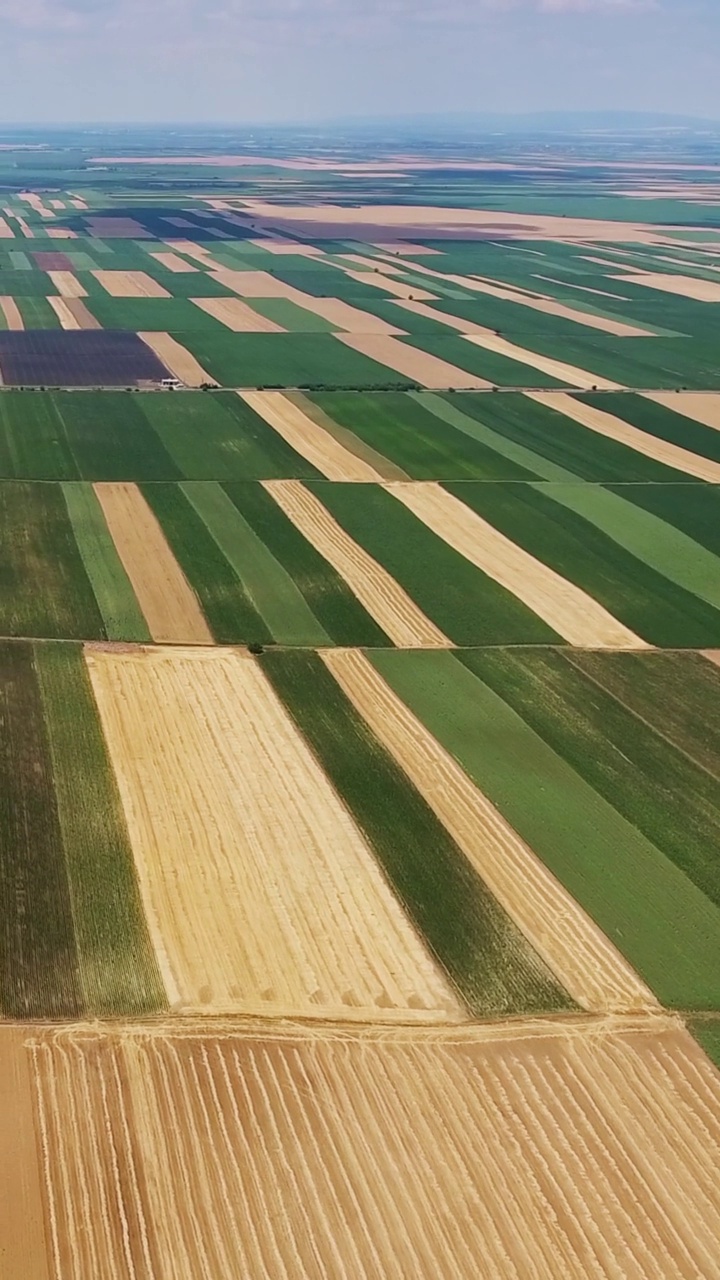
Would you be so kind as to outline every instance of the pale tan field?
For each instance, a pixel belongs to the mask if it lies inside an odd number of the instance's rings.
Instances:
[[[252,1038],[227,1032],[182,1034],[170,1028],[117,1030],[102,1038],[93,1028],[36,1034],[31,1046],[52,1261],[55,1280],[217,1280],[236,1276],[256,1280],[492,1280],[708,1280],[717,1273],[720,1078],[685,1031],[668,1017],[626,1023],[600,1020],[427,1033],[345,1034],[324,1040],[298,1030]]]
[[[138,335],[155,353],[172,374],[189,387],[200,387],[206,384],[217,386],[215,381],[184,346],[167,332],[138,332]]]
[[[397,336],[403,335],[407,331],[342,300],[334,298],[319,298],[288,287],[287,299],[306,310],[327,320],[339,329],[352,333]]]
[[[33,1063],[24,1046],[28,1028],[0,1026],[0,1274],[10,1280],[56,1280],[49,1264],[46,1243],[43,1174],[37,1153],[34,1110]]]
[[[250,243],[274,255],[284,256],[288,255],[312,258],[322,257],[323,253],[317,246],[301,244],[291,240],[284,240],[268,238],[251,239]],[[236,218],[235,223],[244,226],[248,225],[245,219]]]
[[[243,297],[252,298],[268,298],[272,297],[287,298],[292,287],[269,273],[262,270],[252,271],[236,271],[220,267],[212,272],[215,278],[226,287],[231,289]]]
[[[318,205],[276,205],[258,200],[243,200],[244,208],[251,217],[271,226],[276,223],[311,224],[315,222],[342,227],[370,226],[423,228],[430,237],[433,230],[496,229],[501,226],[504,234],[526,240],[533,239],[582,240],[654,243],[658,228],[641,223],[604,221],[527,213],[520,214],[497,210],[479,210],[430,206],[382,206],[372,205],[345,207],[328,204]]]
[[[452,388],[473,389],[488,389],[492,384],[486,380],[470,374],[439,358],[416,348],[402,343],[393,337],[373,334],[337,333],[336,339],[428,389]]]
[[[529,398],[556,410],[563,415],[584,426],[619,442],[647,456],[699,479],[720,483],[720,464],[644,432],[609,413],[582,402],[565,393],[543,392],[527,392]]]
[[[71,229],[66,227],[48,227],[46,231],[47,236],[51,239],[73,239],[78,238],[78,233]]]
[[[211,267],[214,269],[222,269],[219,263],[215,264],[210,256],[210,252],[205,246],[199,245],[191,241],[176,239],[169,239],[165,242],[170,250],[179,254],[183,254],[199,262],[206,267]]]
[[[585,1009],[597,1012],[618,1012],[657,1008],[655,997],[604,934],[477,787],[459,765],[394,692],[360,650],[323,650],[321,657],[348,697],[439,818],[501,905],[576,1002]]]
[[[172,1002],[196,1010],[409,1021],[463,1018],[460,1003],[410,924],[366,842],[257,664],[245,654],[228,650],[171,651],[159,649],[120,654],[88,650],[87,661],[127,819],[146,915]]]
[[[451,647],[451,642],[423,612],[390,574],[347,534],[317,498],[300,481],[264,481],[264,487],[304,536],[342,576],[351,590],[397,647]]]
[[[495,335],[468,334],[463,336],[468,342],[518,361],[574,387],[589,390],[595,388],[602,390],[621,390],[619,385],[588,371],[555,359],[541,355]]]
[[[420,256],[441,256],[441,251],[421,244],[415,244],[406,241],[402,242],[391,242],[375,243],[373,247],[392,255],[413,257]]]
[[[12,297],[6,296],[0,297],[0,308],[4,316],[7,329],[11,331],[19,331],[24,330],[25,324],[16,300]]]
[[[185,273],[198,272],[199,269],[176,254],[170,251],[168,252],[154,252],[149,255],[168,270],[174,273]]]
[[[645,649],[650,646],[610,614],[590,596],[513,542],[458,499],[434,481],[387,485],[388,491],[419,518],[426,526],[487,575],[511,592],[569,642],[586,648]]]
[[[708,303],[715,303],[720,302],[720,284],[705,280],[687,276],[669,275],[648,272],[642,274],[624,275],[618,278],[626,282]]]
[[[110,296],[117,298],[170,298],[171,294],[153,278],[143,271],[129,271],[93,270],[92,275]]]
[[[483,325],[443,312],[438,312],[428,305],[421,302],[405,300],[394,300],[397,307],[425,318],[436,320],[462,334],[481,334],[490,335],[494,332]]]
[[[73,198],[70,202],[71,206],[76,209],[80,210],[84,210],[88,208],[86,201],[81,198]]]
[[[427,301],[435,300],[438,296],[416,285],[384,275],[361,271],[347,270],[344,274],[360,283],[376,287],[387,293],[393,294],[399,298]]]
[[[254,310],[239,298],[206,298],[190,298],[191,302],[234,332],[271,333],[287,332],[284,328]]]
[[[701,652],[705,658],[716,666],[720,667],[720,650],[706,650]]]
[[[80,323],[78,319],[70,309],[67,300],[62,297],[50,296],[47,300],[60,321],[61,327],[65,330],[79,330],[83,327]],[[99,327],[97,324],[93,327]]]
[[[87,292],[74,272],[70,271],[48,271],[48,275],[50,279],[57,288],[62,298],[82,298],[87,297]]]
[[[14,232],[11,227],[4,219],[0,218],[0,239],[6,239],[15,238]],[[19,223],[22,220],[18,219]]]
[[[325,411],[307,397],[304,393],[297,391],[284,391],[284,396],[322,430],[337,440],[348,452],[361,459],[373,469],[382,480],[407,480],[411,477],[394,462],[387,458],[354,433],[335,422]]]
[[[24,218],[18,216],[17,221],[25,238],[35,238],[33,229],[28,224]],[[0,224],[0,238],[2,238],[5,234]]]
[[[65,208],[65,201],[58,199],[51,199],[49,202],[50,207],[57,210]]]
[[[652,400],[661,405],[714,430],[720,430],[720,393],[714,392],[651,392],[645,394],[645,398]]]
[[[385,477],[360,456],[347,449],[336,437],[325,430],[306,414],[298,404],[281,392],[246,391],[237,393],[245,403],[286,440],[288,444],[330,480],[349,481],[381,482]]]
[[[82,330],[97,330],[103,327],[93,314],[89,310],[84,301],[80,298],[67,298],[56,300],[62,302],[65,311],[71,315],[77,323],[76,327]]]
[[[159,643],[212,645],[214,641],[197,599],[173,555],[158,521],[137,486],[129,483],[96,483],[94,487],[112,537],[154,640]]]
[[[527,292],[496,285],[483,284],[482,291],[474,288],[479,282],[475,280],[468,286],[475,291],[479,291],[510,301],[541,313],[560,317],[592,329],[622,337],[645,337],[654,335],[646,329],[618,320],[614,320],[577,309],[548,297],[540,297]],[[616,304],[621,300],[614,295],[604,295],[611,296]]]

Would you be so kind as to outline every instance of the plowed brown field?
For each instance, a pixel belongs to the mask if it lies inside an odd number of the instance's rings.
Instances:
[[[451,641],[422,611],[389,572],[352,539],[314,495],[298,481],[268,481],[262,483],[273,498],[304,536],[344,578],[351,590],[396,646],[409,648],[426,647],[451,647]]]
[[[720,1078],[686,1032],[660,1017],[646,1026],[593,1022],[450,1033],[316,1036],[269,1032],[252,1039],[228,1033],[183,1035],[166,1028],[95,1033],[91,1029],[37,1035],[32,1046],[46,1202],[56,1280],[218,1280],[227,1277],[261,1280],[490,1280],[628,1280],[708,1278],[717,1274],[717,1240],[720,1233]]]
[[[87,660],[128,823],[146,914],[172,1002],[199,1010],[410,1021],[456,1020],[464,1016],[458,1000],[410,924],[384,878],[369,847],[257,664],[239,652],[150,650],[120,654],[90,650]]]

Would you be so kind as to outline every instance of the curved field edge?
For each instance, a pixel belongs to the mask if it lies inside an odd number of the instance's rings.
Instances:
[[[264,654],[260,664],[367,839],[411,919],[473,1012],[484,1017],[499,1013],[537,1012],[574,1007],[571,1000],[510,920],[424,800],[372,733],[315,653],[275,652]]]

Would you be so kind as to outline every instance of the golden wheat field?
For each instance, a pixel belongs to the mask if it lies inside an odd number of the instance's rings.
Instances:
[[[257,665],[244,654],[225,650],[140,650],[120,654],[89,649],[87,662],[126,815],[147,917],[170,999],[179,1008],[210,1011],[426,1021],[463,1018],[462,1006],[410,924],[384,878],[370,848]]]
[[[599,1021],[416,1033],[313,1032],[267,1025],[253,1036],[219,1028],[128,1027],[100,1034],[93,1028],[28,1033],[25,1047],[37,1125],[37,1180],[43,1203],[49,1274],[56,1280],[139,1280],[150,1275],[175,1280],[240,1276],[263,1280],[437,1277],[441,1280],[473,1280],[479,1274],[511,1280],[608,1280],[714,1275],[720,1202],[712,1168],[720,1155],[720,1080],[688,1035],[669,1018],[624,1024]]]

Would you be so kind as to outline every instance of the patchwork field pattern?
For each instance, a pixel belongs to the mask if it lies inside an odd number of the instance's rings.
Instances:
[[[646,165],[628,166],[628,143],[586,138],[559,164],[509,136],[418,155],[304,138],[301,160],[278,132],[229,145],[189,130],[161,143],[67,130],[55,148],[0,144],[0,756],[0,1201],[0,1271],[41,1280],[437,1278],[699,1280],[716,1274],[720,1230],[720,876],[720,286],[717,173],[691,167],[708,143],[654,137]]]

